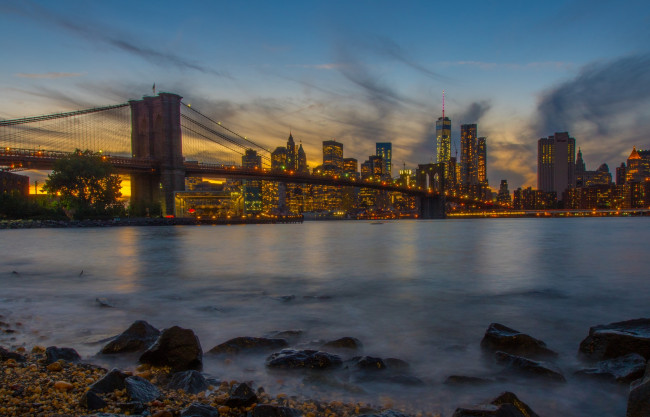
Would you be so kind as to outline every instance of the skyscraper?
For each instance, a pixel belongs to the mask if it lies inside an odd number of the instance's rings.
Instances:
[[[300,144],[297,153],[297,161],[296,171],[300,173],[308,173],[309,171],[308,167],[307,162],[306,154],[302,146],[302,144]]]
[[[381,142],[376,144],[376,155],[381,157],[385,165],[384,173],[389,177],[392,177],[392,143],[388,142]]]
[[[463,124],[461,127],[461,184],[465,189],[478,184],[478,175],[477,140],[477,124]]]
[[[445,164],[445,170],[444,170],[446,182],[449,186],[451,183],[448,179],[452,176],[450,172],[451,148],[451,120],[447,117],[444,116],[444,108],[443,111],[443,116],[439,118],[436,122],[437,159],[437,163],[441,163]]]
[[[245,213],[250,214],[260,213],[262,210],[262,189],[260,180],[243,180],[242,183],[243,187],[244,207]],[[242,157],[242,167],[249,168],[261,168],[261,155],[260,157],[254,149],[247,149]]]
[[[542,138],[538,140],[538,189],[545,192],[555,192],[558,200],[562,200],[562,193],[568,188],[572,188],[576,186],[575,171],[575,139],[570,137],[568,132],[556,132],[554,136],[550,136],[547,138]]]
[[[343,144],[333,140],[323,141],[323,172],[327,174],[341,174],[343,170]]]
[[[477,140],[477,177],[479,184],[484,185],[488,184],[486,168],[487,151],[486,148],[486,137],[479,137]]]
[[[297,163],[295,143],[291,133],[287,141],[286,152],[286,169],[290,171],[297,171]]]

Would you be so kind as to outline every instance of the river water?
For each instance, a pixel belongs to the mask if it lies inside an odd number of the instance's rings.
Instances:
[[[341,399],[437,412],[449,417],[456,407],[480,403],[510,389],[542,416],[624,416],[628,388],[578,380],[571,374],[582,366],[576,355],[579,344],[593,325],[650,316],[650,258],[648,248],[649,218],[585,218],[581,219],[493,219],[389,222],[335,221],[280,225],[144,227],[0,230],[0,320],[23,323],[16,334],[0,334],[0,345],[53,345],[73,347],[89,360],[104,364],[108,359],[95,357],[105,338],[118,334],[139,318],[161,329],[174,325],[194,329],[205,351],[235,336],[262,336],[274,331],[297,329],[305,331],[297,343],[351,336],[362,340],[364,355],[399,358],[410,362],[412,373],[427,384],[419,388],[354,381],[345,386],[303,384],[301,378],[269,373],[263,364],[266,354],[249,356],[230,363],[206,357],[203,370],[221,379],[253,380],[272,393],[300,394],[333,400]],[[561,355],[557,362],[569,382],[549,385],[530,380],[512,379],[481,387],[450,387],[442,383],[448,375],[495,375],[500,369],[480,352],[480,341],[490,322],[498,322],[541,339]],[[102,307],[96,298],[109,302],[112,308]]]

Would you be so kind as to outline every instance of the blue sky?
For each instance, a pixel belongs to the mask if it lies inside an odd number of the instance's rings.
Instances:
[[[441,92],[446,90],[446,114],[452,119],[453,137],[457,140],[461,123],[478,123],[478,135],[488,137],[488,178],[493,188],[507,178],[511,188],[536,184],[536,140],[557,131],[569,131],[575,137],[590,170],[606,161],[612,171],[629,153],[633,145],[649,149],[650,105],[650,5],[644,1],[448,2],[426,1],[285,1],[281,2],[165,1],[36,1],[4,1],[0,6],[0,117],[5,119],[123,102],[150,93],[153,82],[159,90],[178,93],[196,108],[270,148],[284,144],[290,129],[303,144],[312,167],[321,160],[321,141],[334,138],[344,143],[344,156],[364,160],[374,152],[374,142],[393,141],[394,165],[414,168],[417,163],[435,162],[433,124],[441,112]]]

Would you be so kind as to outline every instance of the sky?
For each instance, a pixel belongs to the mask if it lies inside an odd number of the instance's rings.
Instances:
[[[497,189],[501,179],[507,179],[511,190],[521,186],[536,186],[537,139],[568,130],[582,151],[588,170],[607,162],[611,171],[628,157],[633,145],[644,150],[650,147],[650,3],[643,1],[447,1],[244,1],[26,1],[1,0],[0,13],[0,120],[121,103],[152,93],[152,87],[180,95],[195,108],[271,149],[285,144],[290,131],[303,145],[311,167],[322,163],[322,141],[334,139],[344,143],[344,156],[364,161],[375,152],[375,142],[392,142],[394,173],[404,165],[412,170],[420,163],[435,162],[435,121],[442,113],[442,90],[445,94],[445,114],[452,120],[452,155],[459,150],[460,124],[478,123],[478,135],[487,137],[488,155],[487,172],[490,185]]]

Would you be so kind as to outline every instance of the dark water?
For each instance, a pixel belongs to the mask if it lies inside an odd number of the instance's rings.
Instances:
[[[70,345],[89,358],[101,348],[101,340],[121,332],[136,319],[144,319],[159,328],[177,325],[195,330],[205,351],[235,336],[262,336],[276,330],[300,329],[305,332],[300,342],[351,336],[362,340],[367,355],[401,358],[411,363],[413,373],[428,384],[422,389],[405,388],[394,384],[359,383],[365,394],[343,388],[304,385],[299,379],[266,372],[263,354],[229,364],[208,358],[204,370],[220,378],[254,380],[273,393],[297,393],[325,398],[368,401],[378,405],[392,403],[450,415],[455,407],[483,402],[506,389],[513,391],[543,416],[624,416],[628,389],[576,380],[572,375],[581,365],[576,356],[578,346],[592,325],[650,316],[650,258],[648,248],[650,221],[646,218],[616,218],[608,219],[506,219],[384,222],[311,222],[300,225],[275,225],[14,230],[0,231],[0,312],[7,321],[24,323],[18,334],[0,336],[0,345]],[[451,388],[441,383],[449,374],[494,375],[499,369],[480,354],[479,343],[490,322],[499,322],[539,338],[561,354],[558,364],[570,382],[551,386],[514,379],[486,387]],[[94,300],[104,297],[114,308],[103,308]]]

